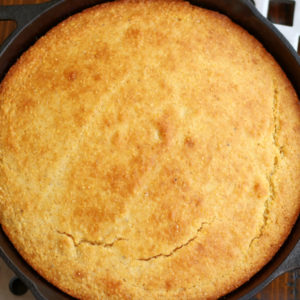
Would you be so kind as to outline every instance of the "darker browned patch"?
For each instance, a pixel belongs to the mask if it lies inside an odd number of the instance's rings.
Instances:
[[[99,160],[101,159],[99,156],[98,158],[88,164],[89,170],[89,176],[94,179],[96,179],[98,177],[99,171]]]
[[[85,106],[81,106],[77,111],[73,113],[73,120],[75,124],[79,127],[83,126],[84,122],[85,124],[86,118],[85,120],[86,111],[84,107]]]
[[[146,157],[141,154],[131,157],[129,164],[127,166],[117,165],[112,167],[105,175],[104,179],[108,184],[110,191],[119,195],[123,197],[126,197],[132,194],[137,186],[139,185],[141,180],[142,180],[143,176],[151,166],[153,166],[154,161]],[[120,138],[118,132],[113,136],[112,141],[114,143],[120,143]]]
[[[98,60],[107,61],[111,58],[112,54],[112,53],[107,45],[103,44],[103,45],[98,47],[94,55],[94,57]]]
[[[120,143],[120,136],[119,132],[115,132],[112,136],[111,138],[111,142],[114,146],[118,146]]]
[[[119,295],[120,293],[120,288],[122,284],[121,281],[114,280],[110,279],[105,279],[103,280],[104,286],[105,294],[110,297],[115,295]]]
[[[16,152],[18,148],[15,141],[14,141],[12,132],[10,128],[8,126],[7,130],[3,136],[4,144],[7,149],[12,152]]]
[[[172,177],[171,178],[171,186],[177,190],[178,190],[185,193],[189,191],[190,189],[189,183],[181,176],[183,175],[174,175],[176,174],[174,170],[174,173]]]
[[[259,65],[259,62],[257,58],[253,57],[252,60],[253,64],[257,65],[258,63]]]
[[[85,273],[81,270],[76,270],[73,275],[73,277],[76,281],[76,279],[79,280],[77,279],[81,280],[85,277]]]
[[[122,207],[118,201],[114,199],[109,205],[105,204],[97,206],[84,207],[83,205],[89,201],[91,202],[95,202],[95,198],[94,200],[91,195],[87,195],[86,197],[82,197],[77,199],[77,207],[75,208],[71,218],[71,222],[72,226],[77,227],[80,223],[81,228],[84,223],[84,230],[88,231],[89,234],[91,234],[92,238],[97,238],[97,236],[93,237],[93,235],[98,233],[103,223],[108,221],[113,222],[120,213]],[[94,203],[95,206],[98,203]]]
[[[163,47],[169,43],[169,36],[157,30],[150,29],[145,31],[145,38],[146,38],[148,43],[152,45],[155,45],[159,47]]]
[[[117,121],[120,123],[124,121],[125,119],[126,121],[126,116],[124,119],[124,113],[120,112],[119,112],[117,116]]]
[[[100,81],[101,79],[101,75],[99,74],[97,74],[93,76],[94,80],[96,81]]]
[[[203,253],[205,249],[203,245],[201,243],[197,243],[196,247],[195,248],[198,253]]]
[[[168,70],[172,72],[174,72],[175,71],[177,66],[176,64],[176,60],[174,56],[170,53],[168,53],[164,62],[163,66]]]
[[[139,180],[138,172],[128,172],[128,167],[117,166],[113,166],[107,173],[104,179],[108,184],[110,191],[123,197],[126,197],[132,194],[134,191],[135,186],[138,184]],[[133,168],[129,167],[130,170],[134,170],[134,165]]]
[[[70,185],[73,187],[74,195],[77,194],[72,199],[72,204],[74,208],[73,212],[71,214],[71,218],[65,219],[64,216],[61,216],[61,222],[66,222],[70,223],[72,227],[78,227],[82,228],[83,232],[90,234],[91,239],[97,239],[99,231],[105,222],[114,222],[117,216],[119,216],[124,209],[125,202],[123,200],[119,195],[113,195],[110,201],[101,201],[101,196],[102,196],[99,192],[94,190],[89,186],[89,182],[77,182],[76,178],[70,176]],[[69,198],[61,199],[68,207]],[[103,181],[103,187],[105,190],[107,184]]]
[[[196,197],[192,199],[191,202],[192,205],[197,208],[201,206],[203,200],[201,199],[203,198],[197,197]]]
[[[72,72],[70,72],[68,76],[68,78],[70,81],[74,81],[77,77],[77,73],[74,71]]]
[[[169,87],[168,86],[165,80],[159,80],[159,86],[161,90],[165,90]]]
[[[184,141],[184,144],[189,148],[194,148],[195,144],[195,141],[190,137],[186,137]]]
[[[33,109],[36,105],[36,103],[33,99],[29,98],[27,98],[23,99],[23,100],[19,102],[18,107],[19,111],[22,112],[26,112]]]
[[[171,141],[172,135],[172,129],[168,121],[167,120],[163,120],[157,123],[158,135],[162,143],[166,145]]]
[[[107,115],[103,117],[103,126],[106,127],[110,128],[110,127],[116,123],[115,121],[115,117],[108,114]]]
[[[59,239],[57,243],[58,249],[57,249],[61,255],[65,255],[65,251],[69,246],[69,244],[70,240],[68,239]]]
[[[75,81],[77,79],[78,75],[76,71],[65,71],[64,74],[66,79],[71,82]]]
[[[300,132],[300,126],[298,125],[297,125],[293,127],[293,131],[297,134],[299,134]],[[283,122],[282,121],[282,123],[283,123]],[[282,124],[281,123],[281,125],[282,125]]]
[[[165,281],[165,287],[167,291],[171,290],[171,289],[173,285],[173,281],[169,279]]]
[[[179,224],[179,222],[183,222],[180,220],[178,222],[174,222],[168,226],[163,228],[162,231],[162,232],[166,238],[167,237],[170,241],[177,242],[178,237],[184,232],[186,226],[184,225]]]
[[[167,216],[168,214],[168,220],[171,222],[173,222],[177,220],[178,219],[176,210],[170,209],[169,210]]]
[[[95,207],[79,207],[74,210],[74,214],[73,215],[74,219],[82,219],[89,218],[89,219],[94,221],[95,222],[101,222],[102,220],[103,215],[101,210],[99,208]]]
[[[134,45],[134,46],[138,46],[139,43],[141,39],[141,31],[139,29],[132,27],[130,27],[125,33],[124,38],[126,41]]]
[[[254,191],[258,198],[261,198],[267,195],[267,190],[259,183],[255,183],[254,187]]]

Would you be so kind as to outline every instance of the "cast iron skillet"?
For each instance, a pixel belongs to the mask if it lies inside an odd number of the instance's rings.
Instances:
[[[0,20],[14,20],[18,23],[16,30],[9,36],[0,49],[0,82],[8,70],[21,54],[41,36],[60,21],[73,14],[93,5],[109,1],[89,0],[53,0],[46,3],[33,5],[0,6]],[[227,15],[255,36],[276,59],[288,76],[300,99],[300,58],[288,42],[271,23],[261,16],[249,0],[200,0],[190,2],[195,5],[215,10]],[[300,268],[300,217],[299,217],[289,237],[273,259],[249,281],[239,288],[222,299],[250,299],[274,279],[285,272]],[[72,299],[71,297],[63,293],[40,277],[20,256],[9,241],[0,227],[0,255],[11,269],[24,281],[37,299],[49,300]]]

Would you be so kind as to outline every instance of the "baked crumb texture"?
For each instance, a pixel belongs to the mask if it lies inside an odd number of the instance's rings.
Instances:
[[[300,112],[297,96],[289,81],[275,61],[252,36],[224,16],[180,1],[120,1],[97,6],[71,17],[54,28],[29,49],[10,70],[0,87],[0,149],[1,153],[0,200],[0,220],[4,230],[19,252],[41,275],[67,293],[81,299],[214,299],[240,286],[272,258],[289,233],[299,213],[300,175]]]

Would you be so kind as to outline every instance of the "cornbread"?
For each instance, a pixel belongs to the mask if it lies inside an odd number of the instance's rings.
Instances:
[[[180,1],[125,0],[98,5],[63,21],[35,43],[10,70],[0,86],[0,222],[4,231],[25,260],[48,281],[70,295],[82,299],[215,299],[233,290],[248,280],[270,260],[284,242],[299,214],[300,203],[300,111],[297,95],[288,79],[272,57],[255,38],[223,15]]]

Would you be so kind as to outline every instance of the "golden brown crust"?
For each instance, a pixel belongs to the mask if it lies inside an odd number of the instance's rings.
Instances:
[[[81,299],[211,299],[219,297],[241,285],[270,260],[288,235],[299,213],[300,175],[299,161],[300,139],[300,111],[297,97],[289,81],[274,60],[252,36],[220,14],[192,6],[185,2],[160,0],[156,1],[120,1],[97,6],[67,19],[49,32],[27,51],[11,69],[0,86],[0,151],[1,155],[0,198],[0,221],[4,230],[24,258],[45,278],[69,294]]]

